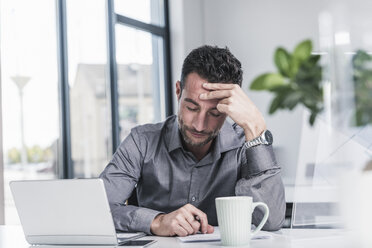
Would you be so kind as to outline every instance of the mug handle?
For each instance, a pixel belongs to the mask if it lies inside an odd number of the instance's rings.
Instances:
[[[262,228],[266,222],[268,218],[269,214],[269,209],[267,205],[265,203],[261,202],[255,202],[253,203],[252,204],[252,213],[257,206],[261,206],[265,209],[265,213],[263,218],[260,223],[256,228],[251,234],[253,236],[257,234]]]

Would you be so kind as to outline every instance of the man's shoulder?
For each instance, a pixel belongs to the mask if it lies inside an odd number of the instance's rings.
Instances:
[[[149,123],[141,125],[135,126],[137,127],[132,128],[131,132],[143,136],[152,136],[163,133],[164,132],[170,128],[174,123],[176,119],[176,117],[177,116],[173,115],[171,116],[170,116],[164,121],[156,123]]]

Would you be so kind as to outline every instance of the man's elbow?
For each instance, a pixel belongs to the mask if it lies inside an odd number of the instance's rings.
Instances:
[[[269,217],[267,221],[263,227],[262,230],[267,231],[276,231],[282,228],[283,225],[285,220],[285,216],[284,215],[282,216],[276,216],[276,218],[271,218]]]
[[[283,195],[280,200],[276,201],[277,203],[270,206],[270,213],[267,221],[263,227],[262,230],[269,231],[276,231],[282,228],[285,222],[286,210],[286,204],[284,195]]]

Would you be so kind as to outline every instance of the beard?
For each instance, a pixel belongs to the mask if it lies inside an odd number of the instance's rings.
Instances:
[[[185,143],[191,146],[196,147],[201,147],[207,144],[217,136],[219,132],[219,129],[214,131],[209,132],[205,131],[200,132],[196,130],[193,128],[186,126],[180,116],[178,116],[178,126],[183,139]],[[206,137],[204,140],[197,142],[187,135],[187,131],[195,133],[202,135],[206,135]]]

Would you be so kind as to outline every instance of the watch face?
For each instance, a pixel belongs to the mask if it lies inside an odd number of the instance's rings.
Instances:
[[[269,145],[271,145],[273,142],[273,138],[272,133],[268,130],[266,130],[265,133],[265,138]]]

